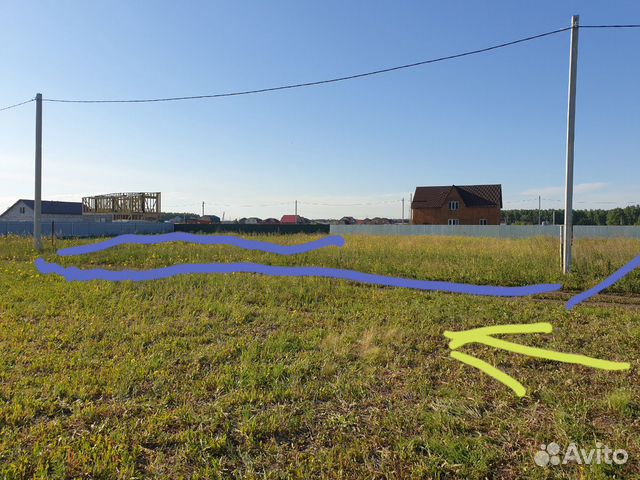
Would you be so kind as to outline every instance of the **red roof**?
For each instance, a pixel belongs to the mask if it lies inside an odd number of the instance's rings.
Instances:
[[[300,217],[301,216],[291,215],[283,215],[280,221],[281,223],[286,224],[294,224],[299,223]]]
[[[494,184],[494,185],[434,186],[417,187],[415,193],[412,204],[412,208],[440,208],[453,188],[457,190],[465,205],[469,207],[490,206],[497,206],[502,207],[502,193],[500,184]]]

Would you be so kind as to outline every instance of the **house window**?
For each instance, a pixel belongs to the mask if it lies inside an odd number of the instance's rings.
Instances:
[[[459,206],[459,202],[457,201],[449,201],[449,210],[455,211],[453,210],[458,210]]]
[[[25,207],[20,207],[19,212],[20,210],[20,214],[25,214]]]
[[[448,219],[448,225],[459,225],[459,219]]]
[[[479,224],[482,225],[487,225],[487,220],[485,219],[480,219]]]

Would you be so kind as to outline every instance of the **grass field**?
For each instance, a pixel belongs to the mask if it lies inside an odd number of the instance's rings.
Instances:
[[[640,272],[636,271],[606,292],[620,303],[586,302],[567,312],[560,297],[505,299],[377,287],[330,279],[275,278],[248,274],[185,276],[150,282],[106,282],[68,283],[56,276],[40,276],[32,264],[37,255],[27,239],[0,237],[0,478],[458,478],[462,479],[579,478],[640,478],[640,307],[631,303],[640,292]],[[558,243],[550,239],[511,240],[419,237],[353,237],[343,246],[290,257],[239,250],[233,247],[174,244],[121,247],[81,257],[57,257],[49,244],[42,257],[71,267],[148,268],[184,263],[252,261],[277,265],[329,266],[402,277],[509,286],[561,282],[567,292],[589,288],[640,253],[640,240],[583,240],[575,242],[575,274],[561,276]],[[450,358],[444,331],[511,323],[529,323],[551,321],[555,332],[511,339],[530,345],[631,363],[630,371],[610,372],[520,356],[477,345],[463,349],[499,367],[523,383],[529,394],[520,400],[503,384]],[[552,442],[592,449],[596,441],[629,452],[626,465],[609,465],[537,467],[532,460],[540,444]],[[254,237],[283,244],[302,243],[318,236]],[[58,249],[87,241],[57,241]]]

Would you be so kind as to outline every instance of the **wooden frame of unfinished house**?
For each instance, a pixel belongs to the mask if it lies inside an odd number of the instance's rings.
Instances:
[[[127,193],[114,193],[87,197],[83,197],[82,201],[83,215],[111,215],[113,221],[124,220],[159,220],[161,212],[161,192],[129,192]]]

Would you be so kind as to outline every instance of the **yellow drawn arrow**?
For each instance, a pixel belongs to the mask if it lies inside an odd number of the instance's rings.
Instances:
[[[522,397],[526,394],[526,390],[522,384],[512,377],[495,367],[475,357],[455,350],[469,343],[478,343],[504,350],[529,356],[567,363],[578,364],[598,369],[609,370],[625,370],[630,369],[630,362],[616,362],[598,359],[578,354],[563,353],[524,345],[495,338],[491,335],[506,334],[551,333],[553,329],[552,324],[545,322],[520,325],[516,324],[484,327],[459,332],[445,331],[444,336],[450,339],[449,348],[453,350],[450,354],[452,358],[474,367],[491,376],[513,390],[517,396]]]

